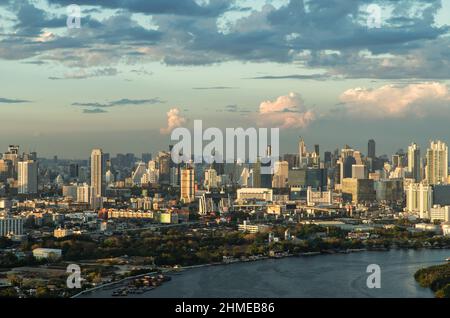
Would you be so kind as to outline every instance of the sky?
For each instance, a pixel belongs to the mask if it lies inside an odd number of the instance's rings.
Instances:
[[[171,131],[177,127],[192,127],[194,120],[203,120],[203,127],[234,128],[241,127],[280,128],[282,152],[297,152],[298,136],[303,136],[310,147],[319,143],[322,151],[340,148],[347,144],[366,152],[369,138],[377,141],[378,154],[391,154],[414,141],[425,147],[430,139],[441,139],[450,143],[450,90],[450,0],[281,0],[277,1],[261,0],[5,0],[0,2],[0,152],[10,144],[20,144],[24,151],[37,151],[40,156],[74,159],[88,158],[91,148],[100,147],[111,154],[154,152],[169,148]],[[68,7],[72,4],[80,5],[80,28],[68,27]],[[77,19],[70,18],[69,25],[76,26]]]

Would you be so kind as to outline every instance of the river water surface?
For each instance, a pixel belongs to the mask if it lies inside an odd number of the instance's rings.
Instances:
[[[322,297],[328,298],[339,297],[351,298],[384,297],[390,298],[395,297],[405,298],[414,297],[434,297],[433,293],[429,289],[420,287],[414,279],[414,273],[421,268],[445,263],[445,259],[450,256],[450,250],[392,250],[388,252],[364,252],[348,254],[324,255],[308,257],[295,257],[246,263],[239,263],[230,265],[206,267],[187,270],[177,275],[172,275],[172,280],[153,290],[141,295],[131,295],[127,297],[152,298],[168,297],[173,298],[248,298],[252,297],[265,298],[280,297],[284,298],[295,297],[309,298]],[[381,268],[381,289],[368,289],[366,282],[370,273],[365,273],[369,264],[378,264]],[[112,290],[99,290],[82,297],[111,297]]]

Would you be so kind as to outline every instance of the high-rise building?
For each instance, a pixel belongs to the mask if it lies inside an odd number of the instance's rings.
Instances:
[[[18,168],[19,154],[19,146],[14,145],[10,145],[7,152],[3,154],[3,159],[6,160],[10,161],[12,164],[12,173],[14,178],[17,177]]]
[[[367,179],[368,177],[368,173],[367,168],[365,165],[359,164],[356,164],[352,165],[352,178],[357,179]]]
[[[433,205],[433,190],[432,186],[426,185],[422,183],[411,183],[405,188],[406,196],[406,211],[415,213],[419,213],[420,218],[428,218],[430,210]]]
[[[170,171],[171,157],[171,153],[169,152],[160,152],[157,159],[159,168],[159,181],[164,184],[169,184],[170,182]]]
[[[256,188],[260,188],[261,186],[261,162],[259,158],[258,158],[256,163],[253,164],[253,179],[252,186]]]
[[[287,185],[289,170],[289,166],[288,162],[284,161],[278,161],[276,162],[275,163],[274,169],[273,186],[275,188],[285,188]]]
[[[76,194],[77,202],[80,203],[91,203],[91,198],[92,194],[94,191],[93,187],[92,187],[87,184],[85,184],[77,186],[77,196]]]
[[[11,161],[9,160],[0,159],[0,182],[6,182],[7,179],[13,177],[13,165]]]
[[[18,194],[38,194],[38,162],[31,160],[25,161],[18,161]]]
[[[375,140],[371,139],[368,143],[368,158],[375,159],[376,157],[376,144]]]
[[[427,151],[427,158],[426,177],[429,185],[442,184],[448,184],[448,146],[444,142],[440,141],[433,141],[430,143],[430,147]]]
[[[91,155],[91,186],[93,187],[93,191],[92,196],[95,198],[102,197],[103,193],[103,184],[104,180],[103,176],[104,176],[102,167],[103,163],[103,153],[101,149],[93,149]]]
[[[217,173],[215,169],[210,168],[205,171],[204,184],[204,185],[206,189],[210,189],[217,188],[218,184],[218,180]]]
[[[303,167],[307,158],[307,149],[303,138],[301,136],[299,143],[299,156],[298,161],[299,159],[298,167]]]
[[[195,195],[195,172],[193,168],[191,167],[181,168],[181,196],[180,200],[185,203],[190,203],[194,201]]]
[[[152,154],[150,153],[142,153],[142,157],[141,155],[142,158],[141,158],[143,162],[148,163],[151,159],[152,161]]]
[[[79,176],[79,165],[75,163],[73,163],[69,165],[69,177],[72,179],[77,179]]]
[[[412,143],[408,148],[408,171],[413,179],[414,179],[416,183],[420,182],[422,180],[421,165],[421,157],[420,150],[419,146],[415,143]]]
[[[324,162],[325,168],[330,168],[332,165],[332,153],[328,151],[326,153],[325,151],[324,158]]]
[[[341,165],[341,178],[343,179],[348,178],[352,178],[352,167],[357,164],[356,159],[352,156],[348,156],[347,158],[346,156]]]

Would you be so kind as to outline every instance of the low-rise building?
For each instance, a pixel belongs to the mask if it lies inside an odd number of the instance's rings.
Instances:
[[[24,222],[22,217],[13,216],[5,215],[4,217],[0,217],[0,237],[4,236],[2,237],[13,235],[22,235],[23,233],[23,222]]]
[[[65,229],[59,228],[54,230],[54,237],[57,238],[64,238],[70,236],[71,236],[75,233],[71,230],[69,229]]]
[[[240,201],[252,200],[257,201],[269,201],[269,202],[273,201],[273,190],[268,188],[245,188],[241,189],[237,189],[237,200]]]
[[[333,197],[332,192],[331,190],[327,191],[320,191],[322,190],[315,191],[311,188],[313,187],[308,187],[307,192],[307,205],[309,206],[322,205],[332,205],[333,201]]]
[[[37,248],[33,250],[33,256],[37,259],[58,259],[62,257],[62,250],[60,249],[39,248],[38,248]]]
[[[239,224],[238,227],[239,230],[245,232],[251,233],[252,234],[264,232],[268,232],[270,230],[270,226],[262,224],[251,224],[246,221],[244,221],[243,224]]]
[[[431,222],[437,221],[448,222],[450,221],[450,206],[436,206],[436,205],[430,209],[429,220],[430,218]]]

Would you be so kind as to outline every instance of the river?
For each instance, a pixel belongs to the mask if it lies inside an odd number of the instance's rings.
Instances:
[[[450,250],[393,250],[386,252],[363,252],[348,254],[322,255],[309,257],[295,257],[280,259],[272,259],[248,263],[238,263],[230,265],[205,267],[187,270],[177,275],[172,275],[172,280],[153,290],[141,295],[131,295],[127,297],[140,298],[197,298],[248,298],[252,297],[265,298],[332,298],[336,297],[353,298],[379,297],[388,298],[430,298],[434,296],[430,289],[420,287],[414,280],[414,273],[421,268],[445,263],[445,259],[450,256]],[[366,273],[367,265],[376,264],[381,267],[381,289],[368,289],[366,282],[370,273]],[[112,290],[99,290],[81,297],[100,298],[111,297]]]

